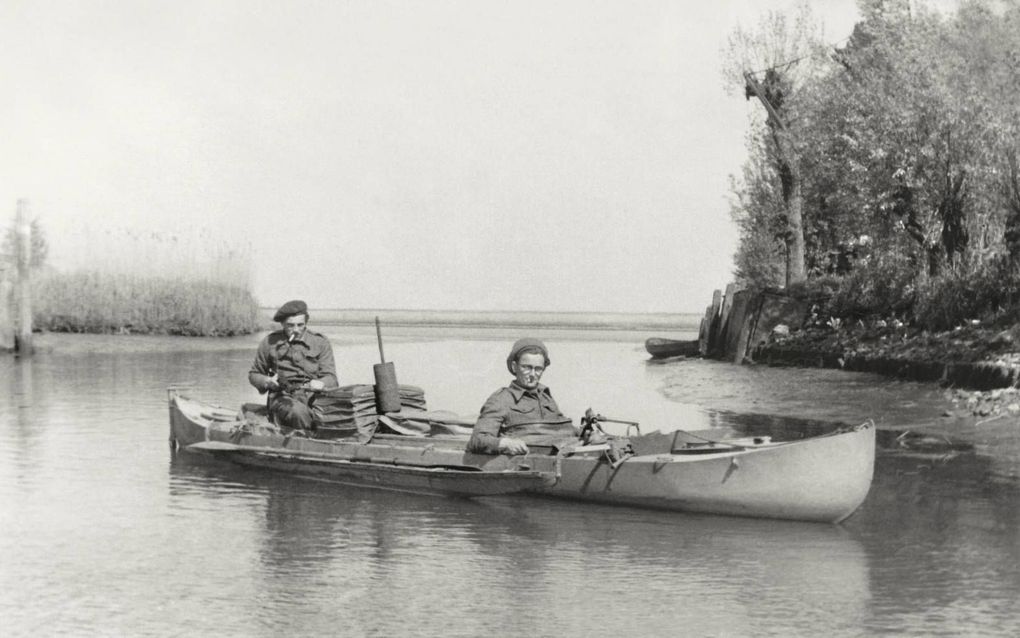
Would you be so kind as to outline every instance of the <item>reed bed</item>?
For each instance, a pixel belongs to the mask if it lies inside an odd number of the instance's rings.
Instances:
[[[51,254],[53,265],[37,275],[34,283],[33,310],[35,326],[46,330],[68,332],[164,334],[198,336],[225,336],[251,333],[259,328],[257,303],[251,291],[252,280],[250,251],[235,248],[204,233],[188,235],[113,229],[93,230],[79,227],[69,234],[74,239],[65,246],[54,245]]]

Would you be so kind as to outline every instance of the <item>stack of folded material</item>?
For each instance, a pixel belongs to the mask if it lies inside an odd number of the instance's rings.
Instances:
[[[466,417],[446,410],[429,411],[403,410],[398,413],[389,413],[380,417],[380,427],[382,432],[393,433],[416,436],[469,436],[478,417]]]
[[[358,384],[337,388],[319,393],[314,402],[314,410],[318,415],[318,436],[341,437],[357,437],[362,440],[370,439],[378,423],[378,415],[376,411],[376,399],[374,386],[370,384]],[[423,390],[417,386],[399,385],[399,392],[402,410],[426,411],[426,403]]]

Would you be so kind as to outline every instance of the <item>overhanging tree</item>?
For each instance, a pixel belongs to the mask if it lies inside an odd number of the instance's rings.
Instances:
[[[826,64],[821,26],[813,18],[809,8],[805,4],[800,6],[792,17],[780,12],[769,12],[756,29],[749,31],[738,27],[729,38],[727,73],[729,88],[742,87],[746,99],[756,99],[765,110],[765,125],[771,146],[769,155],[774,162],[785,209],[781,222],[785,229],[782,239],[786,250],[786,285],[806,280],[807,275],[803,207],[803,178],[800,147],[803,125],[805,86]]]

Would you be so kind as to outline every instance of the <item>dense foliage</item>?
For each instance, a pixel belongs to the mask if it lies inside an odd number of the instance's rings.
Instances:
[[[807,56],[768,68],[797,79],[795,92],[790,92],[790,131],[795,144],[803,202],[804,263],[808,280],[831,291],[828,311],[839,317],[897,316],[924,328],[945,329],[974,318],[1016,317],[1020,286],[1020,89],[1020,1],[964,0],[953,14],[941,14],[914,0],[861,0],[861,19],[851,37],[820,56]],[[790,248],[783,198],[783,165],[764,119],[749,137],[750,156],[739,179],[734,179],[732,212],[742,235],[736,258],[736,275],[745,286],[783,286]],[[761,27],[774,30],[774,18]]]

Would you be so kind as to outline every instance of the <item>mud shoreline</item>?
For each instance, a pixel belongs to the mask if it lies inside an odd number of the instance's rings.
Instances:
[[[920,438],[914,442],[934,450],[952,450],[960,440],[974,445],[993,444],[1003,436],[1016,440],[1020,437],[1020,327],[1000,329],[969,326],[942,333],[910,333],[899,327],[866,328],[859,326],[848,329],[809,328],[785,334],[775,331],[768,341],[754,350],[751,358],[754,365],[838,369],[850,372],[870,372],[896,379],[936,384],[944,388],[942,418],[915,434]],[[906,445],[910,442],[908,436],[901,440]]]

